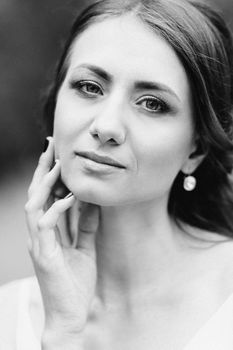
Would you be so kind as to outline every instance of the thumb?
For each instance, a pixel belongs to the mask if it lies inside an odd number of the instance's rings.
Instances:
[[[93,257],[95,257],[95,241],[96,233],[98,229],[99,223],[100,207],[97,205],[90,203],[83,203],[82,208],[79,219],[78,228],[78,238],[76,248],[78,249],[85,250],[85,252],[89,255]]]

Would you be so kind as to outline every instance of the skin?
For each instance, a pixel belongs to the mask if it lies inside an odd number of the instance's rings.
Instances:
[[[168,199],[172,184],[179,171],[188,174],[194,172],[204,157],[194,155],[196,142],[190,85],[184,69],[176,54],[166,41],[154,33],[133,16],[128,15],[94,24],[85,30],[74,42],[66,77],[59,91],[55,113],[54,134],[47,151],[42,155],[29,190],[29,200],[26,206],[27,219],[31,240],[29,248],[42,292],[46,320],[43,336],[44,349],[77,349],[77,345],[85,339],[89,339],[85,349],[107,349],[118,341],[114,348],[139,349],[143,347],[160,349],[180,349],[193,335],[223,302],[232,286],[219,291],[219,286],[231,258],[230,249],[217,245],[209,246],[187,235],[177,227],[167,212]],[[74,247],[64,249],[56,239],[55,226],[62,213],[74,204],[76,198],[82,203],[82,211],[80,216],[77,243]],[[98,174],[87,168],[77,155],[76,151],[90,151],[111,156],[123,164],[125,169],[118,169],[108,175]],[[74,195],[69,198],[58,201],[46,211],[45,206],[52,188],[60,173],[64,182]],[[186,226],[187,230],[195,237],[211,237],[215,242],[219,241],[219,235]],[[134,88],[137,80],[153,82],[162,85],[163,89]],[[112,77],[110,82],[105,80],[91,70],[90,65],[99,67]],[[54,153],[59,162],[50,170]],[[77,85],[79,80],[85,80],[90,85]],[[164,109],[164,101],[170,107]],[[84,64],[90,66],[80,68]]]
[[[167,203],[170,190],[177,173],[181,170],[192,172],[201,158],[189,158],[195,148],[190,86],[184,69],[172,48],[161,38],[153,33],[139,21],[131,16],[119,18],[108,20],[92,26],[77,39],[74,45],[66,78],[59,92],[55,114],[54,133],[57,157],[61,160],[62,177],[67,186],[80,200],[100,204],[102,217],[101,232],[98,236],[98,250],[100,279],[99,292],[105,303],[112,302],[113,298],[122,303],[121,296],[130,303],[134,295],[149,289],[157,284],[158,265],[148,273],[148,267],[156,260],[165,262],[163,258],[164,250],[168,249],[171,253],[176,250],[173,236],[174,226],[167,214]],[[87,173],[75,153],[79,150],[92,150],[104,154],[111,155],[125,165],[126,169],[121,170],[107,176],[96,175],[92,172]],[[147,108],[146,101],[141,102],[147,95],[168,102],[170,110],[163,112],[154,104],[155,110]],[[149,81],[162,84],[173,93],[152,89],[134,89],[136,80]],[[106,82],[87,68],[79,68],[85,64],[98,66],[112,76],[112,82]],[[82,88],[83,93],[69,85],[80,80],[95,82],[94,93],[86,93],[87,85]],[[145,257],[143,267],[138,260],[138,256]],[[112,271],[117,271],[118,277],[114,279]]]
[[[142,202],[166,201],[172,184],[177,173],[186,165],[188,157],[194,149],[194,130],[192,120],[191,98],[189,84],[184,70],[174,52],[166,42],[149,31],[143,24],[132,18],[121,18],[94,25],[83,33],[76,41],[72,51],[71,59],[66,78],[59,92],[55,114],[54,134],[57,154],[61,161],[63,179],[72,191],[82,200],[96,203],[102,206],[122,206],[125,210],[126,205],[137,205],[139,210]],[[93,150],[100,153],[112,156],[119,160],[127,169],[110,176],[84,176],[83,170],[73,152],[79,150]],[[146,102],[138,101],[148,95],[168,102],[172,111],[161,113],[146,108]],[[163,84],[171,89],[177,96],[160,91],[144,89],[136,90],[134,84],[136,80],[150,81]],[[78,93],[78,89],[70,88],[69,84],[81,80],[93,81],[97,84],[96,92],[88,95]],[[84,64],[95,65],[112,75],[112,83],[106,82],[86,68],[78,68]],[[99,134],[94,137],[93,133]]]

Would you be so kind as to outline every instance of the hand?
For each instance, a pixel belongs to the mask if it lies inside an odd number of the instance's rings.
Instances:
[[[99,206],[88,203],[82,203],[82,207],[79,220],[78,235],[76,247],[64,248],[56,237],[56,225],[59,218],[64,212],[74,204],[76,198],[72,194],[53,203],[47,211],[45,209],[53,187],[60,174],[60,163],[58,160],[54,167],[50,170],[54,155],[54,148],[53,139],[49,137],[49,145],[46,151],[41,156],[28,191],[28,201],[25,206],[26,218],[30,235],[28,246],[42,295],[45,313],[45,320],[44,337],[47,338],[60,335],[61,338],[68,339],[80,339],[86,324],[90,306],[94,296],[97,274],[95,244],[95,237],[99,222]]]

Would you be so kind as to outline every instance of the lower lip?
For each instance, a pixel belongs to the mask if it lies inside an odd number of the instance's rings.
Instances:
[[[80,156],[78,156],[82,162],[83,166],[84,164],[85,169],[91,172],[95,172],[99,174],[107,174],[115,172],[115,171],[124,170],[124,168],[121,168],[114,166],[106,164],[99,163],[92,160],[91,159]]]

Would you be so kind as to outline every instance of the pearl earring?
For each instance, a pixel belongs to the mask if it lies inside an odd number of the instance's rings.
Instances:
[[[183,186],[186,191],[193,191],[195,189],[196,185],[196,178],[193,176],[189,175],[185,177],[184,180]]]

